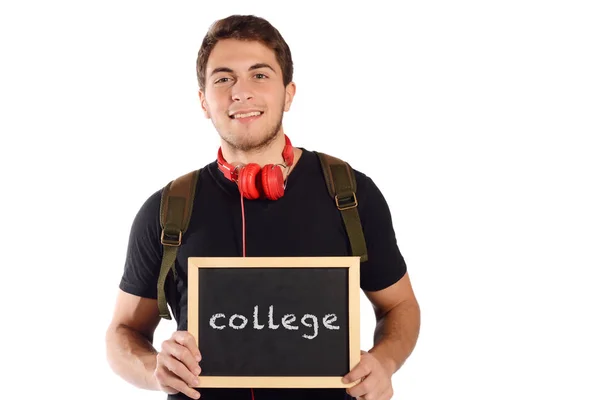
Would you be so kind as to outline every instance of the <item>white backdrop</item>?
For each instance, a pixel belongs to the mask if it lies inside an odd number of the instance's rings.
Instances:
[[[1,334],[3,369],[1,399],[14,392],[68,399],[161,399],[165,396],[132,388],[109,370],[104,354],[104,339],[123,266],[130,225],[143,200],[169,180],[215,159],[218,137],[209,120],[203,119],[196,92],[195,61],[198,48],[210,22],[233,13],[252,13],[267,18],[282,32],[292,49],[298,91],[291,111],[284,116],[284,129],[296,145],[337,155],[373,178],[389,201],[398,237],[422,311],[421,335],[413,355],[394,378],[395,399],[599,399],[600,345],[598,280],[600,231],[599,192],[600,31],[597,1],[466,1],[403,2],[298,2],[102,1],[3,2],[0,8],[0,125],[2,157],[2,322]],[[363,296],[362,348],[369,348],[375,320]],[[157,343],[169,336],[176,325],[163,322],[159,328]]]

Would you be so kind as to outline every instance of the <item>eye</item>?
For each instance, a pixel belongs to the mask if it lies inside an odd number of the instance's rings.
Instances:
[[[217,84],[221,83],[225,83],[228,79],[231,79],[227,77],[223,77],[218,79],[213,83]]]
[[[260,79],[264,79],[269,77],[268,76],[262,73],[258,73],[254,76],[257,77]]]

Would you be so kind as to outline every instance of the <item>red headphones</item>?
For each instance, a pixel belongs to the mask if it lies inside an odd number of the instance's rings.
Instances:
[[[219,148],[217,162],[219,170],[230,180],[237,183],[240,193],[247,199],[253,200],[263,196],[270,200],[276,200],[280,198],[284,195],[285,184],[282,169],[279,168],[280,164],[271,164],[265,165],[262,169],[257,163],[252,163],[245,165],[239,165],[235,167],[224,160],[221,148]],[[294,157],[292,144],[285,134],[285,145],[282,155],[284,162],[284,167],[290,167],[293,163]]]

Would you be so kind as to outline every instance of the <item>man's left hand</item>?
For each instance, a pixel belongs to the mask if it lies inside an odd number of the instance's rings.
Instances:
[[[378,359],[370,353],[361,351],[361,361],[344,377],[343,382],[346,383],[363,380],[354,386],[346,390],[349,395],[358,399],[371,400],[390,400],[393,395],[391,376]]]

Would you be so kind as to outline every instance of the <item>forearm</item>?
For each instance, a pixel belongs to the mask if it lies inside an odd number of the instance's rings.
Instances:
[[[140,333],[122,325],[108,330],[106,338],[107,344],[107,356],[109,364],[114,372],[130,383],[140,388],[152,390],[159,390],[157,382],[154,376],[154,371],[156,367],[156,358],[157,352],[150,341]]]
[[[374,346],[369,352],[377,358],[391,375],[401,367],[412,352],[416,344],[420,328],[420,309],[418,303],[414,302],[406,302],[398,305],[391,310],[385,315],[379,318],[376,325],[374,336]]]

